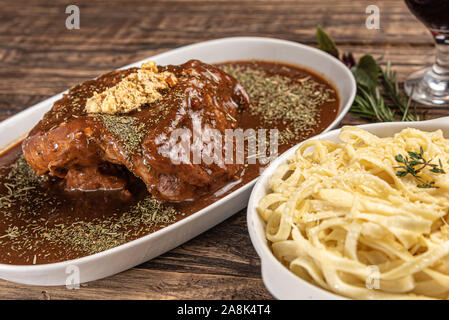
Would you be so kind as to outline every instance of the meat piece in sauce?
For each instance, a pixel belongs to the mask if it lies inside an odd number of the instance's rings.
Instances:
[[[74,87],[59,100],[55,102],[53,107],[33,129],[23,143],[23,152],[26,160],[38,175],[48,174],[65,179],[65,189],[86,191],[95,190],[126,189],[126,179],[122,174],[124,167],[144,181],[149,192],[162,199],[171,200],[181,200],[194,199],[199,191],[213,188],[214,182],[229,180],[237,173],[241,166],[237,164],[207,164],[203,162],[199,164],[187,163],[174,164],[167,153],[161,151],[167,148],[170,135],[175,129],[188,129],[192,133],[194,121],[200,121],[202,129],[206,126],[219,130],[223,136],[226,129],[237,128],[241,109],[246,108],[249,104],[249,98],[242,86],[233,78],[216,67],[194,60],[178,66],[158,67],[161,72],[168,71],[174,74],[178,80],[176,84],[163,92],[162,99],[129,113],[120,115],[92,114],[85,113],[85,104],[87,99],[92,96],[94,91],[99,92],[113,86],[136,69],[130,69],[108,73],[94,80],[87,81]]]

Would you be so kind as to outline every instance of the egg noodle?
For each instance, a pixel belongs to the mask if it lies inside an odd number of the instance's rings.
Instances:
[[[449,140],[444,138],[441,130],[426,132],[409,128],[387,138],[380,138],[362,129],[355,127],[343,127],[340,134],[341,143],[319,140],[306,141],[296,152],[293,158],[278,167],[269,182],[270,190],[258,203],[258,212],[266,223],[266,237],[275,256],[294,273],[304,279],[343,296],[358,299],[396,299],[449,298],[449,226],[446,220],[449,209],[449,173],[434,174],[429,168],[422,169],[421,178],[434,182],[434,187],[420,188],[413,175],[398,176],[396,155],[408,155],[407,151],[420,152],[421,146],[424,158],[435,163],[441,161],[442,169],[449,170]]]

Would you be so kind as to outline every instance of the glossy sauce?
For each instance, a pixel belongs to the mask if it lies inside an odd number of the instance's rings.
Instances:
[[[135,178],[132,183],[132,199],[128,201],[120,201],[114,191],[96,192],[65,192],[58,178],[51,178],[48,182],[37,187],[43,196],[45,201],[38,202],[32,210],[33,214],[23,214],[23,210],[19,210],[20,201],[9,208],[0,209],[0,263],[15,264],[40,264],[57,262],[81,257],[95,252],[80,249],[74,250],[76,246],[69,243],[56,243],[41,235],[54,228],[65,229],[60,225],[69,226],[76,224],[89,224],[101,227],[102,221],[114,221],[120,219],[121,215],[148,195],[144,183]],[[293,82],[309,77],[323,86],[333,90],[332,100],[319,106],[319,111],[317,115],[317,124],[299,136],[284,143],[279,144],[279,153],[283,152],[299,142],[319,133],[329,126],[338,114],[339,99],[335,89],[330,83],[321,77],[304,69],[280,63],[257,61],[237,61],[220,64],[220,66],[227,66],[248,67],[261,70],[268,75],[280,75],[290,78]],[[264,167],[258,163],[245,165],[234,180],[217,184],[197,201],[184,201],[168,203],[177,211],[175,219],[169,223],[178,221],[189,215],[194,213],[241,187],[259,176]],[[140,225],[128,225],[116,232],[129,235],[124,237],[111,236],[110,247],[134,240],[164,227],[168,223],[160,223],[147,227]],[[281,118],[267,127],[262,115],[256,115],[248,110],[244,110],[241,115],[239,127],[243,129],[253,128],[276,128],[280,130],[296,124],[283,122]],[[11,166],[21,154],[21,145],[19,144],[3,153],[0,159],[0,196],[7,194],[6,176],[11,169]],[[22,231],[18,234],[11,232],[11,226],[16,226]],[[33,206],[33,202],[28,200],[22,205]],[[98,252],[102,251],[100,246]]]

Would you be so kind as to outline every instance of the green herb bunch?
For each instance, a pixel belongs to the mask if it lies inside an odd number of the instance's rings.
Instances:
[[[356,80],[357,86],[357,93],[351,111],[359,116],[373,121],[390,122],[399,120],[402,121],[419,121],[421,117],[417,114],[416,105],[411,106],[411,99],[400,91],[396,72],[391,70],[391,63],[388,61],[385,68],[381,68],[376,60],[370,55],[363,55],[356,64],[353,54],[350,52],[342,54],[341,61],[350,68]],[[340,54],[333,40],[318,25],[317,30],[318,48],[340,59]],[[385,96],[389,97],[391,104],[388,104],[385,100]]]

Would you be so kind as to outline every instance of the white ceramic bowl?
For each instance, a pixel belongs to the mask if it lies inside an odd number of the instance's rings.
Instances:
[[[287,162],[289,158],[293,157],[295,152],[302,143],[301,143],[287,151],[274,161],[270,165],[259,178],[252,191],[248,205],[247,216],[247,223],[252,243],[258,254],[261,260],[262,277],[265,285],[274,297],[281,299],[346,299],[338,295],[330,292],[312,284],[298,277],[276,259],[268,246],[265,234],[265,224],[258,214],[256,209],[260,199],[266,195],[269,190],[269,180],[277,167],[282,164]],[[368,131],[381,137],[388,137],[406,128],[411,127],[426,131],[433,131],[438,129],[442,129],[446,138],[449,138],[449,117],[446,117],[427,121],[415,122],[401,122],[379,123],[358,126]],[[319,139],[341,142],[338,137],[341,129],[331,131],[316,136],[308,140]]]
[[[23,266],[0,264],[0,278],[21,283],[39,285],[63,285],[74,270],[71,266],[78,266],[80,283],[86,282],[109,276],[133,267],[172,249],[189,240],[226,219],[246,206],[250,193],[255,181],[253,181],[213,204],[182,220],[156,232],[106,251],[74,260],[51,264]],[[144,61],[150,59],[161,65],[172,64],[180,64],[190,59],[197,59],[210,63],[237,60],[259,59],[297,64],[316,71],[332,82],[337,87],[341,101],[338,117],[326,130],[336,126],[348,111],[354,98],[356,87],[352,74],[343,64],[333,57],[314,48],[292,42],[277,39],[245,37],[241,38],[228,38],[209,41],[187,46],[154,56],[124,67],[138,66]],[[18,114],[0,123],[0,146],[6,147],[22,138],[41,118],[45,112],[49,110],[55,101],[61,98],[62,93],[33,106]]]

